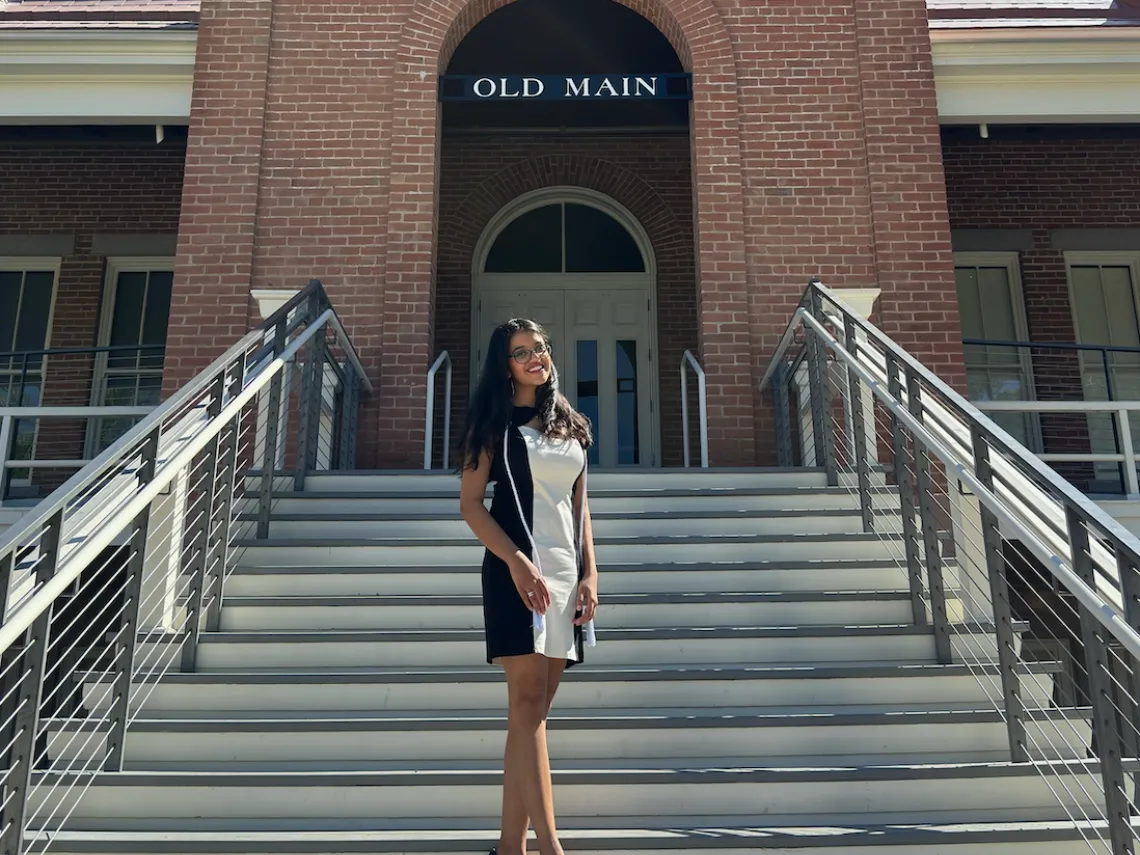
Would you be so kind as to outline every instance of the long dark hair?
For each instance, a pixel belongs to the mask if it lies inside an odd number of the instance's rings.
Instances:
[[[510,344],[515,333],[522,331],[541,336],[549,347],[551,341],[545,330],[536,322],[524,319],[513,319],[496,327],[491,336],[478,384],[470,400],[466,424],[457,449],[460,471],[477,468],[480,454],[485,451],[493,454],[499,446],[513,411],[513,383],[509,372]],[[552,360],[550,379],[536,390],[536,407],[541,418],[541,433],[548,438],[577,440],[585,449],[593,443],[589,421],[574,409],[560,391],[557,371]]]

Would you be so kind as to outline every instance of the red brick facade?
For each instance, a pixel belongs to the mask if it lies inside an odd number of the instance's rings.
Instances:
[[[51,348],[89,348],[96,344],[106,264],[105,257],[93,253],[92,240],[95,234],[174,235],[178,230],[185,147],[172,141],[161,144],[110,142],[104,144],[0,143],[0,235],[74,235],[74,253],[62,258],[49,340]],[[88,356],[54,356],[47,367],[43,404],[58,406],[90,404],[92,357]],[[37,442],[37,456],[42,459],[73,459],[81,456],[86,423],[53,421],[42,425]]]
[[[361,437],[362,464],[412,466],[421,456],[426,368],[451,331],[435,326],[436,289],[462,287],[445,271],[457,262],[442,241],[452,199],[439,184],[448,162],[441,163],[436,77],[466,32],[505,0],[438,0],[371,4],[290,0],[205,0],[202,10],[166,387],[171,390],[240,334],[249,321],[249,289],[322,278],[340,308],[377,386]],[[832,285],[882,287],[881,321],[889,332],[955,382],[961,379],[961,360],[926,10],[924,0],[856,0],[850,3],[727,3],[710,0],[623,0],[664,32],[695,79],[690,138],[694,273],[689,324],[709,379],[711,447],[716,466],[771,461],[769,404],[755,389],[790,309],[810,276],[818,274]],[[592,154],[617,169],[622,163]]]
[[[440,208],[435,331],[437,347],[448,350],[455,360],[455,417],[461,420],[467,395],[470,367],[471,269],[476,243],[493,216],[518,196],[543,187],[576,186],[603,193],[627,208],[647,231],[655,257],[657,272],[659,394],[661,405],[662,444],[665,465],[681,465],[681,407],[677,375],[683,351],[697,348],[695,271],[689,141],[685,134],[645,138],[614,136],[561,137],[513,135],[456,135],[445,137],[441,161]]]

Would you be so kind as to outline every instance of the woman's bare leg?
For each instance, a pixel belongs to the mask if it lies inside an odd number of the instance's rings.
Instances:
[[[512,762],[517,752],[516,741],[521,729],[513,725],[512,711],[515,706],[512,699],[509,714],[506,759],[504,766],[503,803],[499,855],[525,855],[527,833],[530,823],[530,813],[525,795],[524,786],[520,786],[523,776],[517,762]],[[549,777],[549,762],[546,748],[545,723],[565,668],[565,660],[551,659],[535,655],[545,667],[545,677],[540,666],[527,674],[526,682],[535,680],[543,682],[544,688],[542,695],[541,724],[530,741],[540,749],[547,786],[545,792],[550,794]],[[508,687],[509,699],[517,695],[512,689],[511,677],[508,672]],[[503,658],[505,663],[513,659],[531,659],[531,656]],[[553,812],[551,807],[551,829],[553,829]],[[561,853],[560,847],[549,851]]]

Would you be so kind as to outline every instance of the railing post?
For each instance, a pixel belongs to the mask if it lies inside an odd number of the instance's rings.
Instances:
[[[916,437],[912,442],[927,574],[927,587],[929,594],[937,659],[941,663],[952,662],[952,650],[949,623],[947,612],[942,560],[937,525],[938,519],[933,480],[930,474],[930,463],[929,454]],[[908,409],[918,422],[924,423],[921,386],[918,376],[911,368],[907,367],[906,374]]]
[[[325,342],[324,330],[317,332],[309,342],[309,361],[304,365],[300,399],[300,415],[297,450],[297,463],[294,474],[294,490],[303,491],[307,472],[315,466],[315,461],[321,412],[323,401]],[[314,324],[319,316],[319,298],[315,293],[310,300],[308,312],[308,324]]]
[[[897,417],[891,413],[892,444],[895,474],[900,496],[901,514],[913,620],[916,626],[924,626],[928,624],[924,594],[924,585],[921,556],[919,551],[914,494],[914,481],[909,464],[910,459],[905,428]],[[894,355],[888,352],[885,357],[891,398],[901,401],[903,397],[900,368]]]
[[[10,416],[2,416],[0,420],[0,503],[8,498],[9,470],[7,464],[11,454],[14,431],[14,419]]]
[[[860,380],[854,366],[848,366],[848,383],[854,447],[853,452],[856,462],[863,530],[868,533],[874,531],[874,511],[870,483],[870,466],[868,458],[866,430],[863,403],[863,392]],[[853,358],[857,359],[859,351],[854,318],[844,315],[846,347]]]
[[[265,445],[262,456],[260,489],[256,535],[258,539],[268,538],[272,503],[272,497],[277,461],[277,451],[283,380],[283,371],[278,371],[270,380],[266,406],[265,429]],[[288,316],[278,322],[274,330],[273,353],[274,357],[279,356],[285,349]]]
[[[1082,605],[1078,605],[1093,717],[1092,722],[1096,753],[1099,757],[1105,800],[1105,814],[1109,827],[1113,855],[1130,855],[1135,851],[1122,756],[1121,729],[1113,700],[1112,677],[1108,631]],[[1083,520],[1071,505],[1066,502],[1065,513],[1073,571],[1087,584],[1095,589],[1094,571],[1088,532]]]
[[[1138,478],[1136,457],[1130,429],[1129,410],[1121,409],[1116,413],[1119,435],[1119,446],[1123,459],[1122,465],[1123,487],[1129,499],[1135,499],[1140,498],[1140,482]]]
[[[215,483],[220,485],[217,491],[219,502],[216,512],[219,523],[207,557],[204,585],[205,609],[205,629],[209,632],[216,632],[219,628],[224,582],[231,536],[233,500],[240,484],[239,459],[240,438],[243,417],[239,412],[225,429],[224,438],[220,440],[216,471]],[[236,373],[231,383],[237,388],[231,389],[231,397],[239,393],[245,378],[247,355],[241,355],[235,362]]]
[[[26,667],[22,669],[17,666],[14,678],[20,689],[14,693],[16,713],[12,726],[14,736],[5,767],[9,770],[9,780],[5,788],[2,814],[3,828],[0,838],[0,850],[7,855],[16,855],[22,851],[26,804],[35,765],[39,717],[45,673],[52,609],[48,608],[33,622],[22,650],[14,655],[27,659]],[[58,565],[63,513],[62,507],[46,521],[38,552],[43,556],[36,567],[36,585],[43,586],[54,576]],[[7,667],[9,658],[5,656],[3,662]]]
[[[985,559],[990,586],[1009,741],[1012,762],[1024,762],[1028,759],[1024,706],[1022,702],[1017,669],[1018,661],[1012,611],[1002,549],[1002,540],[997,518],[986,504],[978,501]],[[978,424],[973,424],[971,432],[976,475],[986,489],[993,492],[994,480],[988,445]]]
[[[339,417],[340,434],[338,444],[338,458],[334,465],[338,469],[351,469],[354,465],[354,442],[357,425],[357,406],[360,384],[354,368],[351,364],[346,364]]]
[[[143,571],[144,573],[150,510],[149,506],[139,513],[133,522],[133,531],[130,543],[130,556],[126,566],[127,578],[124,594],[124,611],[114,649],[115,672],[107,742],[107,755],[104,766],[104,771],[122,771],[125,738],[133,688],[133,677],[138,631]],[[141,489],[154,478],[159,441],[160,428],[156,427],[145,441],[140,450],[140,464],[135,476]]]
[[[181,670],[188,673],[196,670],[197,649],[202,623],[203,599],[206,586],[207,554],[210,550],[210,537],[219,454],[219,437],[215,436],[199,457],[199,465],[194,469],[203,472],[189,517],[190,525],[187,538],[189,549],[183,546],[183,573],[190,576],[186,609],[185,635],[181,655]],[[211,421],[220,413],[225,388],[226,370],[222,370],[212,387],[206,413]]]
[[[792,427],[787,385],[789,367],[782,359],[774,368],[771,384],[773,399],[776,439],[777,464],[782,467],[790,467],[794,465],[792,449]]]
[[[835,453],[834,436],[832,430],[832,403],[830,367],[826,351],[821,345],[813,330],[805,328],[812,414],[816,465],[825,468],[828,486],[838,486],[838,475]],[[810,312],[821,323],[825,322],[820,293],[815,287],[810,287]]]

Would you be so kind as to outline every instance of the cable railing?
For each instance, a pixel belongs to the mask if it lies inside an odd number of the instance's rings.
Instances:
[[[963,338],[969,400],[988,413],[1004,429],[1054,467],[1084,493],[1135,495],[1136,466],[1127,466],[1128,445],[1140,445],[1140,425],[1134,419],[1128,430],[1123,429],[1130,405],[1140,402],[1140,347],[1062,342],[1032,342]],[[1105,402],[1120,402],[1120,407],[1106,407]]]
[[[100,772],[122,770],[128,731],[160,679],[170,670],[195,670],[201,632],[217,629],[227,574],[242,539],[268,536],[271,510],[279,491],[302,487],[309,472],[354,467],[356,418],[362,393],[372,387],[319,281],[312,283],[49,496],[0,539],[0,601],[4,608],[0,634],[0,824],[0,853],[44,852]]]
[[[1119,855],[1136,851],[1136,776],[1140,771],[1140,541],[974,406],[842,302],[842,293],[811,283],[762,382],[776,401],[777,451],[782,465],[820,466],[833,486],[845,488],[859,501],[864,532],[877,536],[899,573],[899,589],[909,591],[912,623],[929,629],[938,662],[967,665],[1006,724],[1008,753],[994,761],[1030,766],[1055,797],[1056,810],[1044,819],[1063,823],[1081,836],[1089,851]]]

